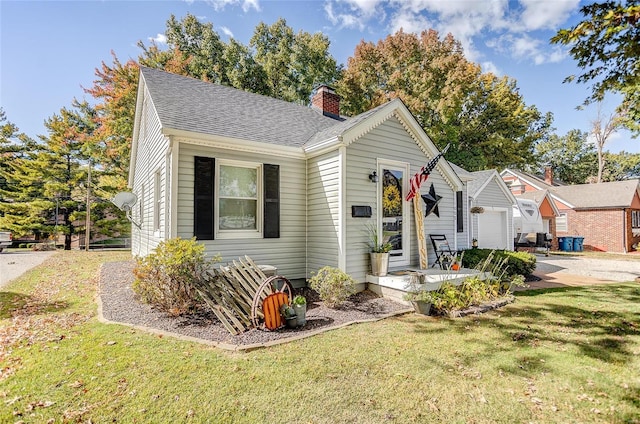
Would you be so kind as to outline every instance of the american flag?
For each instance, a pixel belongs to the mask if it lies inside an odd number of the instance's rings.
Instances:
[[[410,188],[408,194],[407,192],[406,200],[409,201],[415,197],[419,192],[420,187],[428,178],[431,172],[435,167],[439,159],[449,150],[450,144],[448,144],[445,148],[425,165],[421,168],[419,172],[414,175],[410,180]]]

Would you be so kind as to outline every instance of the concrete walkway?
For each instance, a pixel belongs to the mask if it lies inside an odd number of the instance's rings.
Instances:
[[[622,260],[564,256],[557,256],[551,255],[547,258],[543,255],[537,255],[537,261],[536,270],[533,274],[542,280],[528,283],[530,289],[564,287],[639,281],[640,275],[640,260]]]
[[[49,257],[56,253],[55,251],[34,251],[23,249],[18,250],[11,250],[0,252],[0,289],[14,279],[17,278],[29,270],[43,263]]]

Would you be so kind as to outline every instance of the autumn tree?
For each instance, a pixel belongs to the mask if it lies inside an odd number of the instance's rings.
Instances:
[[[594,145],[588,141],[588,133],[575,129],[562,136],[553,133],[548,139],[537,144],[535,149],[536,159],[538,166],[532,170],[542,175],[546,166],[550,166],[553,169],[554,177],[568,184],[585,184],[590,176],[595,176],[597,172],[596,159],[597,153]]]
[[[591,93],[584,102],[588,104],[597,101],[602,101],[608,92],[622,94],[623,100],[618,110],[624,124],[636,134],[640,134],[640,0],[611,0],[587,4],[580,9],[584,19],[571,28],[559,30],[550,42],[571,46],[569,52],[583,72],[582,74],[568,76],[564,82],[575,81],[579,83],[591,84]]]
[[[91,145],[87,150],[94,164],[98,164],[103,169],[100,184],[107,191],[100,194],[105,197],[126,189],[129,166],[131,139],[132,141],[139,72],[139,65],[132,59],[123,64],[112,51],[113,63],[109,65],[102,61],[101,67],[95,69],[95,79],[91,88],[85,88],[85,92],[91,95],[95,101],[94,111],[91,115],[95,122],[91,137],[86,140]]]
[[[551,114],[543,115],[533,106],[527,106],[518,91],[515,81],[507,77],[499,78],[491,74],[482,74],[479,66],[465,58],[461,44],[450,35],[441,38],[435,30],[423,31],[420,35],[400,31],[374,44],[362,41],[355,49],[354,56],[350,57],[342,78],[336,86],[342,98],[341,109],[346,115],[356,115],[395,98],[401,99],[430,137],[440,148],[452,143],[446,158],[470,170],[502,167],[526,163],[531,158],[534,142],[547,136],[551,120]]]

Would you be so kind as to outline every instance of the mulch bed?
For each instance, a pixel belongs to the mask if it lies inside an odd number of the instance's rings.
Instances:
[[[333,328],[352,323],[378,319],[413,310],[405,305],[388,299],[382,298],[369,291],[360,292],[352,296],[339,308],[333,309],[325,307],[314,291],[309,289],[296,289],[294,294],[303,294],[307,300],[306,324],[303,328],[272,331],[253,329],[239,335],[231,335],[212,313],[206,312],[186,317],[172,317],[138,301],[132,289],[134,261],[104,263],[100,273],[99,295],[101,302],[103,318],[110,321],[144,327],[208,341],[220,344],[232,345],[241,349],[265,343],[269,344],[284,339],[314,334],[325,329]]]

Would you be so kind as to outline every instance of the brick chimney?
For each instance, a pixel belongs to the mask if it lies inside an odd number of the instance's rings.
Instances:
[[[340,102],[340,98],[337,94],[334,89],[326,85],[321,85],[316,88],[312,94],[312,100],[311,98],[312,107],[321,111],[323,115],[335,118],[340,118],[340,112],[339,108]]]
[[[544,172],[544,179],[545,183],[549,185],[553,185],[553,170],[551,166],[546,166]]]

